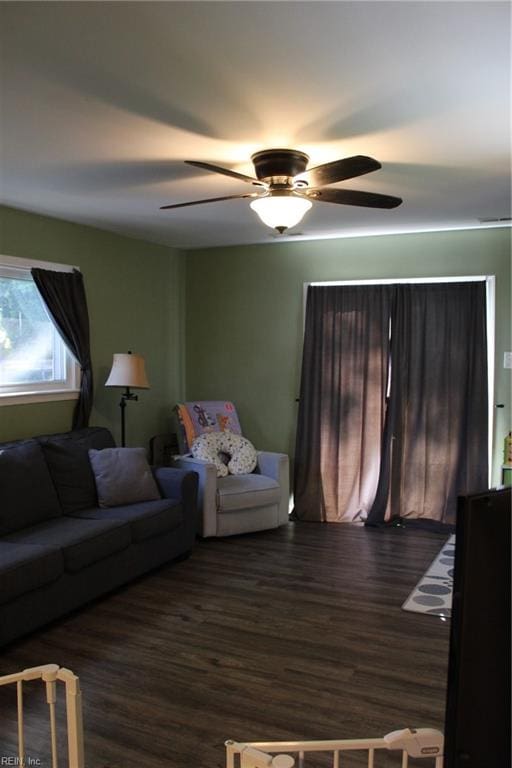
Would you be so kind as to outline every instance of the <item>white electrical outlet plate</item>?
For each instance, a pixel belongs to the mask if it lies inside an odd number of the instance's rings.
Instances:
[[[512,352],[505,352],[504,355],[503,367],[506,369],[512,369]]]

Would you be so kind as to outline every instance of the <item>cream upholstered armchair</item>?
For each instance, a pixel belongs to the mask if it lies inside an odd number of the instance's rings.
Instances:
[[[181,455],[174,458],[174,466],[195,471],[199,474],[199,501],[200,535],[204,537],[227,536],[275,528],[288,523],[289,485],[289,460],[286,454],[257,451],[257,465],[254,471],[248,474],[217,477],[217,470],[214,464],[192,457],[189,451],[194,439],[203,433],[228,431],[238,434],[242,433],[235,407],[230,401],[196,401],[178,404],[175,409],[178,423],[178,441]]]

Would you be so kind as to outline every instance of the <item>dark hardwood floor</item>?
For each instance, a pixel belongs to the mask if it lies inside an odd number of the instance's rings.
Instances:
[[[87,768],[187,768],[213,768],[224,765],[224,741],[376,737],[405,726],[443,726],[449,623],[432,616],[403,612],[400,606],[441,547],[445,536],[409,529],[374,530],[347,524],[293,523],[283,529],[221,540],[198,541],[190,559],[166,567],[3,650],[0,675],[42,663],[59,663],[79,675],[83,692]],[[29,755],[41,758],[41,768],[49,768],[46,715],[42,696],[30,685],[27,704]],[[15,708],[12,690],[0,689],[0,756],[15,754]]]

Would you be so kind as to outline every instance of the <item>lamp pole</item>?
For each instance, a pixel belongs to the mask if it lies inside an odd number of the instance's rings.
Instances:
[[[121,410],[121,446],[125,448],[126,440],[125,415],[126,401],[131,400],[138,401],[138,395],[131,392],[129,387],[126,387],[126,390],[121,396],[120,406]]]

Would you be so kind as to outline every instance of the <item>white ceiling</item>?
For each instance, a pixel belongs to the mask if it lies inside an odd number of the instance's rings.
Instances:
[[[311,166],[356,154],[372,155],[382,163],[383,169],[337,186],[401,196],[405,203],[392,211],[316,203],[295,231],[308,238],[479,226],[478,217],[510,217],[510,77],[511,73],[510,10],[509,2],[428,2],[5,2],[0,4],[2,51],[1,82],[1,201],[6,204],[182,248],[272,241],[272,232],[259,221],[244,199],[160,212],[159,205],[253,191],[242,182],[185,165],[185,158],[215,163],[253,175],[250,154],[261,149],[286,146],[308,152]]]

